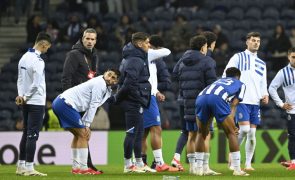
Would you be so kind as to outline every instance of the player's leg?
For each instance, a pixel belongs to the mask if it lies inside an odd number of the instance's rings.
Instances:
[[[147,150],[148,148],[147,139],[150,129],[151,128],[145,128],[144,131],[142,142],[142,154],[141,152],[142,159],[144,163],[144,164],[148,164],[147,161]]]
[[[209,131],[209,123],[211,122],[203,122],[198,118],[197,117],[197,122],[198,128],[196,140],[196,172],[195,174],[200,176],[204,175],[204,166],[203,168],[204,163],[205,145],[205,140],[208,139]]]
[[[184,169],[181,163],[180,164],[181,154],[188,140],[188,131],[186,129],[186,122],[184,118],[184,106],[182,105],[180,105],[180,115],[182,130],[180,135],[178,139],[175,151],[173,159],[171,162],[171,164],[173,167],[177,167],[179,170],[180,171],[184,171]]]
[[[288,114],[288,125],[287,123],[288,131],[288,150],[291,161],[291,163],[289,167],[286,169],[291,170],[295,170],[295,115],[293,114]]]
[[[235,125],[233,119],[228,116],[225,119],[221,124],[228,139],[230,152],[231,154],[231,160],[234,171],[234,175],[243,176],[247,176],[250,175],[241,170],[240,163],[240,150],[237,137],[236,136],[235,129]]]
[[[190,168],[189,173],[194,174],[195,174],[196,162],[196,156],[195,151],[196,153],[195,147],[196,149],[196,144],[197,130],[197,126],[196,122],[188,121],[187,122],[187,129],[189,133],[188,135],[187,148],[187,157],[189,162]]]
[[[247,105],[249,110],[250,110],[250,130],[248,134],[247,135],[247,139],[245,147],[246,158],[245,165],[245,170],[254,170],[254,169],[251,164],[252,159],[255,151],[256,143],[256,129],[258,124],[259,126],[260,122],[260,107],[257,105]]]
[[[35,105],[27,105],[28,109],[27,133],[26,148],[26,172],[23,174],[26,176],[32,176],[30,175],[39,176],[47,176],[47,174],[44,174],[39,172],[34,169],[34,157],[36,149],[36,143],[38,139],[39,135],[39,132],[42,127],[43,121],[43,116],[45,112],[45,106]]]
[[[203,169],[204,175],[220,175],[221,173],[216,172],[211,169],[210,169],[209,165],[210,153],[210,147],[211,133],[213,133],[213,118],[210,118],[211,123],[209,128],[210,130],[210,131],[207,136],[204,143],[205,143],[204,159],[202,160],[204,160],[203,165]]]
[[[23,125],[24,125],[23,129],[22,136],[19,146],[20,151],[19,158],[17,166],[16,175],[23,175],[25,173],[26,167],[25,169],[26,155],[26,147],[27,135],[27,131],[28,113],[28,109],[27,105],[24,105],[22,110],[23,114],[23,118],[24,120]]]

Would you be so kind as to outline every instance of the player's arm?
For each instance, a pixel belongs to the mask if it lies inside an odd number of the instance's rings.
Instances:
[[[238,67],[239,65],[239,58],[238,54],[234,54],[236,55],[232,56],[224,70],[222,77],[224,77],[222,78],[226,77],[226,70],[231,67],[235,67],[239,69]]]
[[[277,89],[282,86],[284,82],[284,77],[283,72],[281,69],[276,75],[272,81],[270,85],[268,90],[271,97],[274,101],[276,105],[284,109],[288,109],[289,107],[287,103],[286,102],[286,106],[285,104],[282,100],[279,96],[277,92]],[[284,106],[285,105],[285,108]]]
[[[148,61],[150,62],[157,59],[168,56],[171,52],[169,49],[165,48],[160,48],[162,49],[149,49],[148,52]]]
[[[42,82],[42,79],[44,71],[44,61],[42,61],[38,60],[33,66],[32,73],[33,71],[33,82],[29,88],[27,92],[25,92],[24,97],[24,101],[28,101],[38,90],[38,88]]]
[[[82,120],[83,124],[87,127],[89,127],[93,120],[98,107],[101,104],[103,104],[103,91],[100,85],[94,84],[99,82],[95,81],[92,81],[93,84],[91,88],[91,97],[90,101],[89,108],[85,113],[82,118]]]
[[[214,60],[209,57],[207,57],[209,59],[206,62],[206,66],[204,67],[205,81],[205,86],[207,86],[211,84],[217,80],[216,69],[216,64]]]
[[[265,66],[265,71],[263,75],[263,79],[261,83],[262,83],[261,85],[261,89],[262,93],[261,91],[262,97],[261,102],[264,104],[268,104],[269,100],[269,95],[267,89],[267,74],[266,76],[267,72],[266,68]]]
[[[17,65],[19,66],[18,69],[18,74],[17,85],[18,95],[15,100],[15,102],[17,105],[21,105],[24,103],[23,94],[24,96],[23,83],[24,83],[23,80],[24,73],[22,72],[26,71],[25,67],[19,67],[22,65]]]

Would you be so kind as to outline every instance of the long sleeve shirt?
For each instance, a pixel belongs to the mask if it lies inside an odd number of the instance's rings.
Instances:
[[[269,93],[272,98],[278,107],[283,107],[284,103],[277,93],[277,89],[282,86],[282,88],[284,92],[285,98],[285,102],[291,104],[293,108],[291,109],[293,110],[287,110],[287,113],[291,114],[295,114],[295,68],[290,65],[290,64],[280,70],[272,81],[269,87]]]
[[[18,78],[17,83],[18,95],[21,96],[25,96],[26,98],[26,104],[37,105],[45,105],[46,99],[46,94],[45,73],[45,64],[43,60],[40,56],[41,52],[37,50],[33,49],[30,48],[22,57],[19,62],[18,67]]]
[[[244,98],[242,102],[240,103],[255,105],[260,105],[260,100],[261,100],[263,96],[268,95],[267,86],[267,78],[266,74],[267,74],[266,64],[264,61],[257,57],[257,53],[253,53],[248,50],[239,53],[237,53],[231,58],[226,67],[223,74],[223,77],[225,77],[225,73],[228,68],[230,67],[234,67],[238,68],[241,72],[241,74],[240,81],[244,83],[246,85],[246,89]]]
[[[152,95],[156,96],[157,92],[159,92],[157,86],[158,86],[157,71],[156,63],[154,61],[158,59],[169,55],[172,52],[168,49],[166,48],[162,48],[160,49],[149,49],[148,52],[148,56],[149,70],[150,74],[149,81],[151,85],[152,89],[151,88],[151,93]]]
[[[65,102],[71,105],[75,110],[79,112],[83,112],[86,111],[83,117],[82,118],[82,122],[87,126],[91,124],[95,115],[97,108],[103,104],[111,95],[111,88],[107,86],[107,85],[102,75],[101,75],[85,82],[81,84],[67,90],[60,95],[61,97],[65,99]]]

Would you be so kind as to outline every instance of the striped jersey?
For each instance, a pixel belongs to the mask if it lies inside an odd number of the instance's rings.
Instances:
[[[219,96],[226,101],[229,102],[235,97],[242,101],[244,97],[246,87],[242,82],[235,78],[229,77],[225,77],[227,78],[222,78],[216,81],[210,85],[205,88],[204,90],[199,93],[199,96],[204,95],[208,95],[213,94]]]
[[[223,74],[223,77],[225,77],[225,73],[227,68],[234,67],[238,68],[241,72],[241,74],[240,81],[244,83],[247,87],[243,101],[240,103],[255,105],[259,105],[261,100],[263,96],[268,95],[267,86],[267,74],[266,64],[264,61],[257,57],[257,53],[253,53],[246,49],[245,51],[238,53],[237,53],[231,58],[226,67]]]
[[[295,89],[295,68],[293,67],[290,64],[280,70],[272,81],[269,87],[269,92],[272,98],[276,104],[277,106],[282,107],[284,103],[283,102],[279,96],[277,92],[278,87],[282,87],[284,92],[285,98],[285,102],[291,104],[293,107],[293,109],[289,111],[288,109],[287,113],[294,114],[295,114]]]

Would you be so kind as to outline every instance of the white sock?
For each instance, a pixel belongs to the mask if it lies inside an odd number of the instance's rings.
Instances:
[[[174,155],[174,159],[177,159],[175,160],[180,161],[180,156],[182,156],[178,153],[175,153]]]
[[[231,164],[232,160],[230,159],[232,158],[231,155],[232,157],[231,152],[229,152],[228,158],[228,162],[229,166],[233,166]]]
[[[133,165],[131,158],[129,159],[124,159],[124,164],[126,168],[127,168]]]
[[[195,167],[196,165],[196,157],[195,153],[189,153],[188,155],[187,153],[188,162],[189,160],[190,167]]]
[[[210,153],[206,153],[205,151],[203,161],[203,167],[204,171],[205,171],[211,168],[209,168],[209,163]]]
[[[196,161],[196,167],[199,168],[203,168],[204,160],[204,152],[197,152],[195,153]]]
[[[28,171],[33,171],[34,169],[34,162],[27,162],[26,161],[25,166]]]
[[[87,164],[88,154],[88,148],[79,148],[77,149],[79,158],[80,169],[84,170],[88,168]]]
[[[240,125],[239,133],[238,137],[238,141],[239,145],[241,145],[244,139],[249,132],[250,130],[250,125]]]
[[[17,166],[23,168],[25,168],[25,165],[26,161],[24,160],[19,160]]]
[[[293,159],[292,158],[291,163],[295,163],[295,159]]]
[[[153,150],[153,154],[157,165],[163,165],[164,163],[163,157],[162,154],[162,149],[156,149],[158,150]]]
[[[144,167],[144,164],[142,158],[135,158],[136,160],[135,165],[138,167]]]
[[[251,163],[255,149],[256,145],[256,138],[255,136],[256,128],[250,128],[250,131],[247,136],[247,139],[245,147],[246,157],[245,166],[247,167],[251,167]]]
[[[72,167],[73,169],[77,169],[80,168],[79,159],[79,155],[78,150],[79,149],[75,148],[70,149],[72,150],[72,162],[73,160],[72,164],[73,162]]]
[[[236,151],[238,152],[231,152],[231,165],[234,169],[236,171],[241,171],[240,164],[240,151]]]

